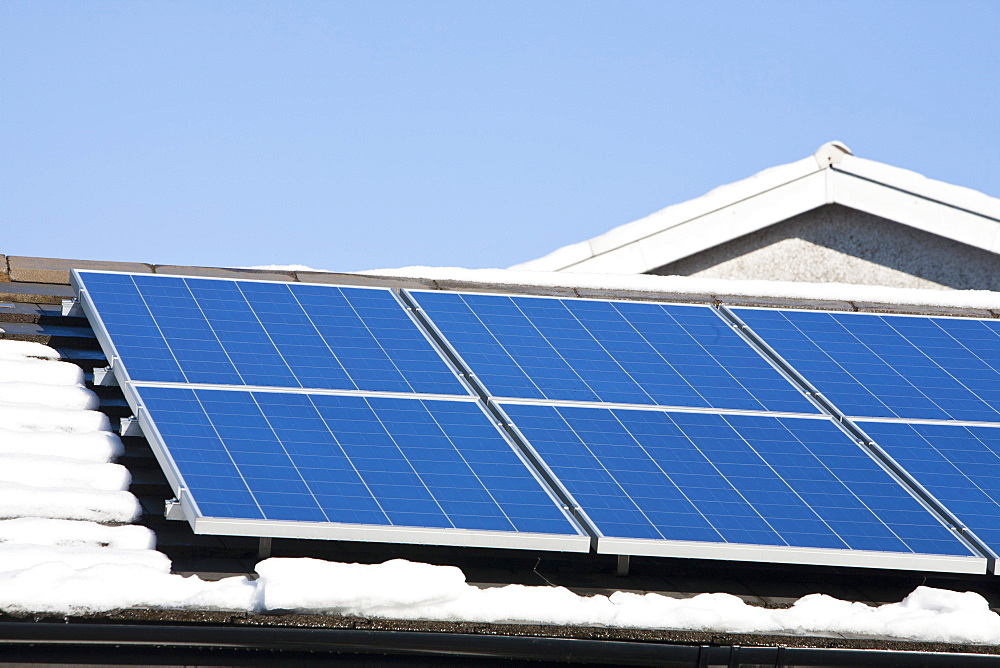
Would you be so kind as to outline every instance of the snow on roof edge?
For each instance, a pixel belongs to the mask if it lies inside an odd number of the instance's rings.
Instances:
[[[732,297],[789,300],[801,300],[807,302],[858,302],[946,309],[1000,310],[1000,292],[980,290],[946,290],[903,288],[835,283],[810,283],[785,281],[741,280],[678,276],[567,273],[561,272],[502,269],[471,269],[452,267],[411,266],[402,268],[369,270],[354,273],[360,275],[480,283],[486,286],[500,286],[597,290],[612,293],[620,291],[653,295],[707,295],[722,301]]]
[[[863,178],[894,189],[898,189],[1000,222],[1000,200],[977,190],[933,179],[910,170],[855,156],[841,141],[823,143],[813,155],[794,162],[767,168],[744,179],[717,187],[698,197],[668,206],[637,220],[620,225],[592,238],[560,247],[543,256],[510,266],[514,270],[537,270],[560,271],[612,250],[625,246],[653,234],[685,223],[693,219],[828,168]],[[816,207],[827,202],[817,200]]]
[[[641,218],[615,227],[591,239],[563,246],[541,257],[511,266],[512,270],[558,270],[604,252],[600,247],[618,247],[656,232],[676,226],[710,211],[724,207],[757,194],[811,174],[821,169],[812,155],[794,162],[767,168],[741,180],[718,186],[695,198],[670,205]]]

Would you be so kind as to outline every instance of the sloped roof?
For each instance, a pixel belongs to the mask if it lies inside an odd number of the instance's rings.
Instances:
[[[520,270],[632,274],[647,272],[675,261],[764,228],[826,204],[839,204],[1000,255],[1000,199],[963,187],[933,180],[911,171],[856,156],[841,142],[829,142],[820,147],[813,155],[795,162],[771,168],[741,181],[717,188],[698,198],[677,204],[588,240],[565,246],[544,256],[511,267]]]
[[[439,622],[328,614],[314,616],[219,612],[210,604],[196,611],[160,610],[148,604],[125,609],[88,616],[50,617],[0,615],[0,626],[10,638],[34,638],[41,648],[87,643],[100,649],[129,640],[146,652],[165,643],[212,650],[212,660],[221,661],[219,647],[296,650],[309,646],[329,653],[415,651],[481,656],[492,652],[497,655],[558,659],[582,651],[581,642],[595,642],[590,650],[597,659],[629,665],[622,652],[634,652],[636,663],[665,662],[683,650],[693,666],[714,651],[730,661],[729,648],[709,645],[752,645],[768,663],[793,662],[797,649],[828,648],[850,652],[865,648],[891,651],[996,653],[996,646],[899,640],[883,633],[810,635],[616,628],[575,624],[563,626],[470,622]],[[504,271],[414,268],[357,275],[279,270],[262,271],[109,263],[0,256],[0,293],[12,302],[0,314],[4,338],[41,342],[60,347],[62,355],[88,369],[105,363],[83,318],[59,315],[59,308],[44,307],[72,294],[65,284],[68,266],[169,274],[419,288],[741,304],[747,303],[815,308],[1000,317],[1000,293],[980,291],[939,291],[649,276],[593,276]],[[764,566],[694,563],[619,579],[608,572],[582,574],[570,562],[544,565],[532,556],[488,554],[470,557],[470,581],[491,584],[518,582],[540,584],[544,577],[587,594],[607,593],[623,586],[685,597],[699,591],[732,589],[758,605],[784,607],[804,591],[819,591],[875,605],[920,583],[921,574],[844,572],[784,567],[773,573]],[[247,542],[210,542],[192,534],[185,523],[168,522],[162,518],[163,497],[171,491],[147,465],[157,467],[143,438],[128,437],[122,461],[133,474],[131,489],[145,509],[140,523],[156,529],[160,550],[174,561],[174,574],[162,573],[159,579],[173,581],[181,571],[240,576],[257,560],[241,551]],[[360,558],[344,544],[328,547],[302,544],[298,554],[344,561],[369,559],[385,548],[373,544]],[[120,417],[128,412],[117,387],[96,385],[88,375],[88,386],[100,396],[100,412]],[[992,576],[977,576],[929,583],[947,588],[993,590]],[[926,665],[956,664],[967,656],[954,654],[935,663],[924,654],[909,657]],[[539,654],[538,642],[554,643],[550,654]],[[189,663],[204,662],[205,655],[183,656]],[[154,623],[156,636],[142,635]],[[145,659],[140,654],[130,655],[137,664]],[[205,591],[223,583],[203,583]],[[403,553],[412,558],[429,552]],[[37,661],[40,653],[23,656]],[[229,662],[246,662],[246,656]]]

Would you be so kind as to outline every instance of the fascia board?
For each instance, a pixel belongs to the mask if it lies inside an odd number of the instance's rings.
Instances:
[[[845,172],[835,171],[833,176],[835,200],[838,204],[901,223],[949,239],[995,253],[1000,252],[1000,221],[922,196]]]
[[[699,218],[796,181],[823,170],[811,156],[795,162],[770,168],[737,182],[718,187],[700,197],[670,206],[635,221],[622,225],[589,240],[560,248],[540,258],[515,265],[510,268],[521,270],[556,271],[562,270],[583,271],[575,266],[656,234]],[[780,218],[773,218],[772,223],[780,222]]]
[[[906,191],[915,195],[976,214],[994,219],[1000,222],[1000,199],[988,195],[976,190],[932,179],[918,173],[890,165],[849,155],[845,155],[835,166],[835,170],[847,173],[894,188]]]
[[[600,273],[642,273],[761,229],[826,204],[827,184],[825,170],[813,169],[811,173],[775,188],[769,189],[699,216],[660,230],[648,236],[567,267],[562,271]]]

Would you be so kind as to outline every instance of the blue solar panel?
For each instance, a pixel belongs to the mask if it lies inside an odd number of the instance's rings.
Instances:
[[[604,536],[631,539],[657,539],[963,556],[974,554],[830,420],[780,417],[504,404],[504,410]]]
[[[205,517],[278,521],[340,523],[382,526],[571,535],[581,534],[476,402],[334,395],[142,386],[135,388],[189,493]]]
[[[458,379],[389,290],[316,285],[84,272],[78,275],[132,381],[197,383],[417,393],[468,394]]]
[[[410,294],[493,396],[513,398],[663,405],[815,413],[817,409],[708,307],[659,304],[415,291]]]
[[[978,421],[1000,421],[1000,321],[953,318],[942,318],[759,309],[734,309],[735,313],[847,416]]]
[[[1000,427],[975,427],[955,425],[861,422],[858,424],[911,475],[996,553],[1000,555]]]

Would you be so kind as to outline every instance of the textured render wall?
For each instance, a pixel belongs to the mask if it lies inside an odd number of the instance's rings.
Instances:
[[[1000,290],[1000,255],[962,244],[882,218],[837,205],[826,205],[764,229],[659,268],[649,273],[724,278],[846,283],[919,288]]]

